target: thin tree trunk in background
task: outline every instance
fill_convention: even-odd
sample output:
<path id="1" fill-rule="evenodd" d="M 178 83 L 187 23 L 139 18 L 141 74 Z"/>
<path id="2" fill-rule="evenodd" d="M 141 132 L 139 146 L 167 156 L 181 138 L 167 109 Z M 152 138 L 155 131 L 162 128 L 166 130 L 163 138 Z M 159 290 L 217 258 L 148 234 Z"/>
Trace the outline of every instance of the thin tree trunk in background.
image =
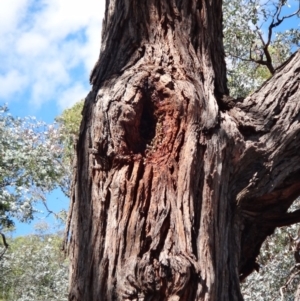
<path id="1" fill-rule="evenodd" d="M 300 194 L 300 157 L 296 150 L 300 143 L 296 138 L 300 131 L 298 107 L 299 89 L 299 53 L 260 90 L 240 103 L 227 97 L 226 72 L 222 42 L 222 12 L 221 1 L 191 0 L 151 0 L 147 1 L 121 0 L 107 0 L 100 58 L 91 75 L 93 88 L 86 99 L 80 136 L 77 147 L 77 170 L 73 181 L 71 239 L 70 245 L 71 271 L 69 300 L 78 301 L 114 300 L 175 301 L 242 300 L 238 277 L 245 278 L 256 266 L 255 260 L 264 239 L 279 225 L 295 222 L 299 214 L 290 215 L 285 213 L 295 197 Z"/>
<path id="2" fill-rule="evenodd" d="M 295 294 L 295 298 L 294 301 L 300 301 L 300 285 L 298 285 L 297 290 Z"/>

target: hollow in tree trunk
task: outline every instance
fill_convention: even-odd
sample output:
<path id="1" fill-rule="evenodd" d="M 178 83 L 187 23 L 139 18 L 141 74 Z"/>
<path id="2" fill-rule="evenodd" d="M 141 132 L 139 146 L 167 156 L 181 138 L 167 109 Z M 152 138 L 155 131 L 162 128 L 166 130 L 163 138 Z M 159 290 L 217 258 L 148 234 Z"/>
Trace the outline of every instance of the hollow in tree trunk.
<path id="1" fill-rule="evenodd" d="M 300 142 L 299 87 L 300 53 L 296 54 L 257 92 L 242 101 L 229 98 L 226 83 L 226 70 L 222 40 L 222 2 L 218 0 L 153 0 L 145 1 L 123 0 L 107 0 L 100 57 L 91 75 L 92 89 L 86 99 L 77 151 L 77 168 L 74 175 L 71 214 L 70 256 L 71 260 L 70 301 L 128 300 L 145 301 L 203 301 L 242 300 L 239 282 L 257 267 L 255 260 L 263 241 L 278 226 L 290 224 L 299 221 L 299 212 L 285 213 L 293 201 L 300 193 L 300 156 L 298 150 Z"/>

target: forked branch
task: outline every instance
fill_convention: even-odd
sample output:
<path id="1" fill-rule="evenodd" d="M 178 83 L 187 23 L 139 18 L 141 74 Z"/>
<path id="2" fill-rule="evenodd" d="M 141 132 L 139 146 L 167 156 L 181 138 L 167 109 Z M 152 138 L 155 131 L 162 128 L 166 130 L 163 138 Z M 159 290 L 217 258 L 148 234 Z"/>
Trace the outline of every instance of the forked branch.
<path id="1" fill-rule="evenodd" d="M 262 44 L 260 59 L 257 59 L 253 57 L 252 53 L 252 49 L 250 49 L 250 51 L 249 60 L 256 63 L 260 65 L 263 65 L 267 67 L 271 74 L 275 74 L 275 69 L 271 54 L 270 53 L 269 47 L 271 43 L 273 34 L 273 29 L 277 27 L 285 20 L 293 17 L 300 13 L 300 1 L 299 3 L 299 7 L 296 11 L 291 14 L 284 16 L 281 17 L 282 8 L 284 5 L 283 1 L 279 1 L 278 5 L 276 6 L 275 11 L 271 18 L 273 19 L 268 27 L 267 34 L 267 40 L 265 41 L 261 32 L 260 28 L 257 26 L 255 32 L 258 36 Z M 265 59 L 262 58 L 265 56 Z"/>

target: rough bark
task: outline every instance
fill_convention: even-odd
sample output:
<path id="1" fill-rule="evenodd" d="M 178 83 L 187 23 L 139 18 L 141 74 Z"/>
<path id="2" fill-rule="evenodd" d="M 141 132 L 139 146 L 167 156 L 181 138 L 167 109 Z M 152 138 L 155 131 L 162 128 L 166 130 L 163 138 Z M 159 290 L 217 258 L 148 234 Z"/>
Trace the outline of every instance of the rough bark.
<path id="1" fill-rule="evenodd" d="M 92 90 L 86 99 L 80 136 L 77 147 L 77 170 L 74 176 L 70 253 L 71 259 L 70 300 L 77 301 L 116 300 L 199 301 L 242 300 L 238 282 L 256 268 L 255 260 L 263 241 L 276 227 L 298 222 L 300 213 L 285 213 L 300 191 L 299 120 L 299 87 L 300 53 L 295 54 L 260 90 L 244 100 L 236 101 L 228 97 L 222 38 L 222 9 L 220 0 L 151 0 L 147 1 L 121 0 L 107 0 L 100 57 L 91 75 Z"/>

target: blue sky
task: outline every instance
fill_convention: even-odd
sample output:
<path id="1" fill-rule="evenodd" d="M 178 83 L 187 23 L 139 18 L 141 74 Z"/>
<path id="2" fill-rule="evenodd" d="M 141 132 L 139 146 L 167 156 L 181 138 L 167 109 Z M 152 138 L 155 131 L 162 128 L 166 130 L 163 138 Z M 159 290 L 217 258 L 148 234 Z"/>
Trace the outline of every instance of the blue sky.
<path id="1" fill-rule="evenodd" d="M 7 102 L 12 113 L 21 116 L 34 115 L 50 123 L 63 109 L 71 106 L 86 95 L 90 87 L 88 81 L 89 73 L 99 54 L 100 46 L 101 25 L 104 12 L 105 0 L 0 0 L 0 55 L 1 59 L 0 70 L 0 103 Z"/>
<path id="2" fill-rule="evenodd" d="M 98 57 L 100 49 L 101 27 L 104 12 L 105 0 L 0 0 L 0 55 L 1 59 L 0 70 L 0 104 L 7 103 L 11 113 L 18 116 L 35 116 L 39 119 L 50 123 L 65 109 L 72 106 L 76 102 L 85 97 L 90 88 L 89 81 L 89 74 Z M 60 192 L 56 191 L 48 197 L 49 208 L 56 210 L 68 207 L 68 201 Z M 31 233 L 35 223 L 41 221 L 45 215 L 39 215 L 37 219 L 29 225 L 17 223 L 16 235 Z"/>

